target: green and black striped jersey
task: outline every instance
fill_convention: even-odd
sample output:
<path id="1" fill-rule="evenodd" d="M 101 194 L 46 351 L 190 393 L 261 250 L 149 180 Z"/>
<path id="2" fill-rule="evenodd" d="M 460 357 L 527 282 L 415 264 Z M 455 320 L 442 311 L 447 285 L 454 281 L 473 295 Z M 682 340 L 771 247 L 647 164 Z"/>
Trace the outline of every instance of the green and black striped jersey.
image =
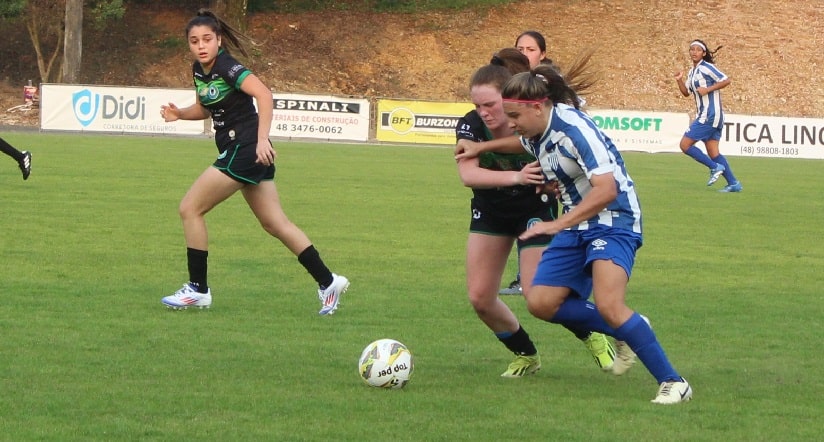
<path id="1" fill-rule="evenodd" d="M 239 123 L 257 120 L 257 112 L 253 103 L 253 98 L 240 90 L 241 83 L 252 72 L 223 49 L 220 49 L 210 72 L 204 72 L 202 65 L 196 61 L 193 65 L 193 80 L 199 102 L 208 109 L 211 114 L 215 131 L 225 128 L 233 127 Z"/>

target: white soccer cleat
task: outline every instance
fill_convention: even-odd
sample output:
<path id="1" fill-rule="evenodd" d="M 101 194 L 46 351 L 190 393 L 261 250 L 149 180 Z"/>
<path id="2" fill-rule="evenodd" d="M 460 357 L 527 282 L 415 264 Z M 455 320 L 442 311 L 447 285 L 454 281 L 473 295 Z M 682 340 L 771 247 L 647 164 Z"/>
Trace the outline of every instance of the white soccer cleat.
<path id="1" fill-rule="evenodd" d="M 688 382 L 683 377 L 678 381 L 668 381 L 661 383 L 656 397 L 650 402 L 658 404 L 670 405 L 689 401 L 692 397 L 692 389 Z"/>
<path id="2" fill-rule="evenodd" d="M 319 312 L 320 315 L 331 315 L 337 310 L 341 296 L 348 288 L 350 284 L 347 278 L 333 273 L 333 281 L 325 290 L 318 289 L 318 296 L 321 302 L 322 306 Z"/>
<path id="3" fill-rule="evenodd" d="M 625 374 L 635 363 L 636 359 L 636 355 L 627 343 L 623 341 L 615 340 L 615 358 L 611 368 L 614 375 L 619 376 Z"/>
<path id="4" fill-rule="evenodd" d="M 212 302 L 211 290 L 209 288 L 206 293 L 200 293 L 189 283 L 185 283 L 182 288 L 177 291 L 172 295 L 168 296 L 162 298 L 162 303 L 169 308 L 177 310 L 184 310 L 190 307 L 194 307 L 202 309 L 209 308 Z"/>
<path id="5" fill-rule="evenodd" d="M 615 358 L 612 367 L 612 373 L 617 376 L 623 375 L 635 364 L 637 356 L 635 352 L 630 347 L 625 341 L 615 340 Z M 641 315 L 642 319 L 651 327 L 649 319 L 645 316 Z"/>

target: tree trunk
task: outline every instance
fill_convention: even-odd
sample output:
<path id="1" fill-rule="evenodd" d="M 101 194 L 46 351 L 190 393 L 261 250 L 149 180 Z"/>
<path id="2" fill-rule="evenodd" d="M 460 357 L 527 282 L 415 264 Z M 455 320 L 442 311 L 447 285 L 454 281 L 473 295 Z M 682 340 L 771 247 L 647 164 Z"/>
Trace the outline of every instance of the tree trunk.
<path id="1" fill-rule="evenodd" d="M 248 30 L 246 17 L 247 15 L 248 0 L 213 0 L 212 9 L 217 16 L 236 29 L 244 33 Z"/>
<path id="2" fill-rule="evenodd" d="M 56 79 L 52 80 L 50 76 L 54 62 L 59 54 L 63 43 L 64 33 L 62 28 L 57 28 L 57 42 L 47 64 L 43 50 L 40 35 L 44 27 L 40 21 L 38 14 L 34 14 L 27 18 L 26 26 L 36 53 L 38 66 L 40 74 L 41 82 L 60 81 L 62 76 L 62 72 L 58 74 Z"/>
<path id="3" fill-rule="evenodd" d="M 72 84 L 77 83 L 80 71 L 82 54 L 82 37 L 83 15 L 83 0 L 67 0 L 65 14 L 65 34 L 63 58 L 63 82 Z"/>

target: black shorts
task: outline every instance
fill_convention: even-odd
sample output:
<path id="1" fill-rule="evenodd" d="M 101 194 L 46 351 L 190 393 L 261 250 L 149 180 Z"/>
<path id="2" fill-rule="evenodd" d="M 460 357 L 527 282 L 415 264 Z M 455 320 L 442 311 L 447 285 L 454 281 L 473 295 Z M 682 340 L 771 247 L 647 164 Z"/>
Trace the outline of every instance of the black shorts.
<path id="1" fill-rule="evenodd" d="M 557 212 L 557 203 L 554 199 L 550 199 L 551 202 L 543 204 L 536 204 L 521 210 L 504 212 L 482 208 L 473 197 L 471 205 L 471 211 L 470 232 L 496 236 L 516 237 L 525 231 L 536 222 L 556 220 Z M 552 239 L 552 235 L 540 235 L 524 240 L 517 239 L 517 244 L 519 249 L 527 247 L 546 247 Z"/>
<path id="2" fill-rule="evenodd" d="M 212 165 L 231 178 L 239 182 L 247 184 L 257 184 L 262 181 L 274 180 L 275 168 L 274 164 L 267 166 L 256 163 L 257 157 L 256 151 L 257 141 L 257 125 L 255 121 L 255 124 L 249 124 L 230 129 L 222 129 L 216 133 L 215 140 L 220 154 Z"/>

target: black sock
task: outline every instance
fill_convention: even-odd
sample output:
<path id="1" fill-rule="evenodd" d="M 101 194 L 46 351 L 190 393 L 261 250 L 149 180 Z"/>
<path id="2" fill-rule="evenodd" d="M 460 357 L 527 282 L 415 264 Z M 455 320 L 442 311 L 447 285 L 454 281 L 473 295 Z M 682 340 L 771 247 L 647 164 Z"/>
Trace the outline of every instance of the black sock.
<path id="1" fill-rule="evenodd" d="M 19 163 L 23 158 L 23 153 L 13 147 L 1 138 L 0 139 L 0 151 L 1 151 L 14 159 Z"/>
<path id="2" fill-rule="evenodd" d="M 509 350 L 518 355 L 528 356 L 537 355 L 537 350 L 526 331 L 520 325 L 518 331 L 508 337 L 499 339 Z"/>
<path id="3" fill-rule="evenodd" d="M 197 286 L 198 292 L 205 293 L 208 291 L 207 276 L 207 261 L 208 251 L 195 249 L 191 248 L 187 248 L 187 257 L 190 282 Z"/>
<path id="4" fill-rule="evenodd" d="M 574 334 L 578 339 L 583 341 L 589 338 L 593 331 L 586 330 L 582 330 L 570 325 L 565 324 L 561 324 L 565 328 Z"/>
<path id="5" fill-rule="evenodd" d="M 323 290 L 333 282 L 333 276 L 331 272 L 323 262 L 318 252 L 313 245 L 310 245 L 297 256 L 299 261 L 315 280 Z"/>

